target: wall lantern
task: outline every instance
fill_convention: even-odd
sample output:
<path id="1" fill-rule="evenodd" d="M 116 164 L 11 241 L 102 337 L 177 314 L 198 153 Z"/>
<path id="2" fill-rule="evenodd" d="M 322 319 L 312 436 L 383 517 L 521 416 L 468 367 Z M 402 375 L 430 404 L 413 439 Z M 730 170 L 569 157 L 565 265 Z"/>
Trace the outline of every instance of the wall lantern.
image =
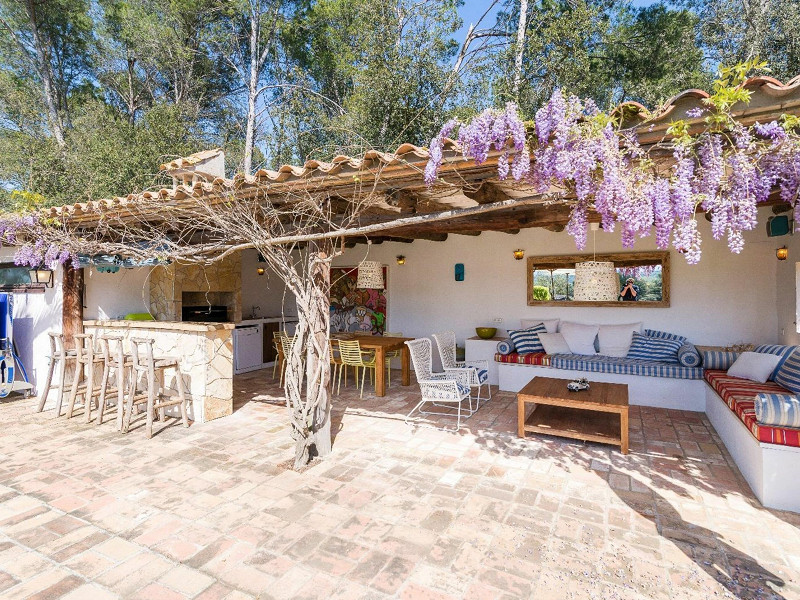
<path id="1" fill-rule="evenodd" d="M 257 267 L 256 271 L 259 276 L 263 276 L 265 273 L 265 269 L 262 267 Z"/>
<path id="2" fill-rule="evenodd" d="M 396 257 L 396 261 L 398 265 L 404 265 L 406 261 L 406 257 L 403 255 L 399 255 Z"/>
<path id="3" fill-rule="evenodd" d="M 778 260 L 783 261 L 787 259 L 788 257 L 788 249 L 785 245 L 783 247 L 776 249 L 776 256 Z"/>
<path id="4" fill-rule="evenodd" d="M 522 260 L 524 257 L 524 250 L 520 249 L 517 249 L 513 251 L 513 255 L 516 261 L 517 260 Z"/>
<path id="5" fill-rule="evenodd" d="M 29 275 L 32 284 L 43 284 L 49 288 L 53 288 L 53 271 L 42 266 L 37 268 L 29 269 Z"/>

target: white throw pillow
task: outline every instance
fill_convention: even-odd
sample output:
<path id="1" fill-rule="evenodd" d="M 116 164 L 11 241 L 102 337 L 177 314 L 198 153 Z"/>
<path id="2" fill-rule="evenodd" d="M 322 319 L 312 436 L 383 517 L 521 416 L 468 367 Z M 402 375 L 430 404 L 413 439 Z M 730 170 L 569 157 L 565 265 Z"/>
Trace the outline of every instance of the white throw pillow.
<path id="1" fill-rule="evenodd" d="M 551 319 L 547 320 L 541 319 L 521 319 L 521 329 L 527 329 L 541 323 L 546 327 L 547 333 L 556 333 L 558 330 L 558 326 L 561 319 Z"/>
<path id="2" fill-rule="evenodd" d="M 626 357 L 631 344 L 633 332 L 642 333 L 643 322 L 634 323 L 614 325 L 600 325 L 598 333 L 599 347 L 599 354 L 612 357 Z"/>
<path id="3" fill-rule="evenodd" d="M 571 354 L 570 347 L 569 347 L 561 333 L 540 333 L 539 336 L 540 341 L 544 348 L 545 353 L 549 355 L 556 354 Z"/>
<path id="4" fill-rule="evenodd" d="M 559 328 L 559 333 L 561 333 L 570 349 L 571 353 L 585 355 L 594 355 L 597 353 L 594 346 L 595 339 L 599 330 L 599 325 L 584 324 L 571 322 L 561 322 Z"/>
<path id="5" fill-rule="evenodd" d="M 781 360 L 781 356 L 771 354 L 752 352 L 742 352 L 726 373 L 730 376 L 742 378 L 762 383 L 766 382 Z"/>

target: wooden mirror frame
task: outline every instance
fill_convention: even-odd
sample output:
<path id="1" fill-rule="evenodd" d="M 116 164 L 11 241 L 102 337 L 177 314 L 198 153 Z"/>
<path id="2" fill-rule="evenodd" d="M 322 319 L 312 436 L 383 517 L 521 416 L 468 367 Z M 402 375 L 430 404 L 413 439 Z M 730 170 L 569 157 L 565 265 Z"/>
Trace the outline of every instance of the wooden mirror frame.
<path id="1" fill-rule="evenodd" d="M 649 251 L 602 254 L 588 254 L 533 256 L 527 258 L 527 302 L 528 306 L 593 307 L 659 308 L 670 307 L 670 253 L 666 251 Z M 633 267 L 660 264 L 662 269 L 662 301 L 643 301 L 639 302 L 613 301 L 535 300 L 533 296 L 533 274 L 535 270 L 565 268 L 573 268 L 577 262 L 592 261 L 611 261 L 618 267 Z"/>

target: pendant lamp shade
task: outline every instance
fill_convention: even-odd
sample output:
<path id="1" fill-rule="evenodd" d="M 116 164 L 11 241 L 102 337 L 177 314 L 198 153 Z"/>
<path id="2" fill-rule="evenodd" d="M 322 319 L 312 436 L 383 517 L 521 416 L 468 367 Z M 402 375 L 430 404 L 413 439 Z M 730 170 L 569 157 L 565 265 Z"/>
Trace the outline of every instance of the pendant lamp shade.
<path id="1" fill-rule="evenodd" d="M 381 263 L 374 261 L 364 261 L 359 264 L 357 274 L 357 283 L 356 287 L 360 289 L 384 289 L 385 285 L 383 275 L 383 269 Z"/>
<path id="2" fill-rule="evenodd" d="M 575 264 L 574 301 L 617 301 L 619 294 L 619 279 L 613 262 L 588 261 Z"/>

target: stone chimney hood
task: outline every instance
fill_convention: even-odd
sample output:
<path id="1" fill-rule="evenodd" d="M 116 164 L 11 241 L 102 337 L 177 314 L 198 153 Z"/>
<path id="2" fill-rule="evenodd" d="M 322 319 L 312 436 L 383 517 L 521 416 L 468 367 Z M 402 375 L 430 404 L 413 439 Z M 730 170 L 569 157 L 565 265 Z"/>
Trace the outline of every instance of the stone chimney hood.
<path id="1" fill-rule="evenodd" d="M 173 178 L 173 189 L 182 184 L 190 186 L 198 182 L 211 182 L 216 179 L 225 177 L 225 153 L 219 148 L 196 153 L 186 157 L 179 158 L 168 163 L 161 165 L 161 170 Z"/>

